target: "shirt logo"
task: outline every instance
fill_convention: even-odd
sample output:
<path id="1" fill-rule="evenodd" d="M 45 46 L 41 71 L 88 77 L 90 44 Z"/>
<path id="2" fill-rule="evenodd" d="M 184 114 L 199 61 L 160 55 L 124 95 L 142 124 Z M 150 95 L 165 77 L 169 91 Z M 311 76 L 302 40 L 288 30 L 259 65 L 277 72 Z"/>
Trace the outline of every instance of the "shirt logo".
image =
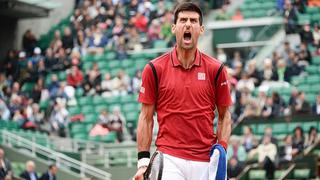
<path id="1" fill-rule="evenodd" d="M 206 74 L 204 73 L 199 72 L 198 75 L 198 80 L 205 80 L 206 78 Z"/>
<path id="2" fill-rule="evenodd" d="M 140 93 L 143 93 L 144 95 L 145 91 L 145 88 L 141 86 L 140 89 Z"/>
<path id="3" fill-rule="evenodd" d="M 223 82 L 222 81 L 221 86 L 228 85 L 228 80 L 227 80 Z"/>

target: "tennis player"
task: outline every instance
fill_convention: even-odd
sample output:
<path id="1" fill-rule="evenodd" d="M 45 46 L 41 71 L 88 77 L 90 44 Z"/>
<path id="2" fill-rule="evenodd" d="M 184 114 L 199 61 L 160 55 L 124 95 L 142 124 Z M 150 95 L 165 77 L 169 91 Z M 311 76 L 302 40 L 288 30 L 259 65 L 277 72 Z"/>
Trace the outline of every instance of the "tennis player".
<path id="1" fill-rule="evenodd" d="M 153 60 L 144 68 L 142 76 L 142 83 L 138 99 L 142 106 L 137 129 L 138 163 L 138 169 L 135 176 L 135 180 L 143 180 L 143 175 L 148 165 L 150 156 L 150 146 L 152 141 L 153 123 L 153 115 L 156 111 L 159 129 L 156 141 L 157 150 L 163 153 L 163 169 L 162 180 L 208 180 L 209 156 L 212 145 L 219 143 L 227 150 L 227 144 L 231 131 L 231 116 L 228 110 L 229 106 L 232 104 L 226 70 L 223 66 L 221 62 L 211 57 L 200 52 L 197 48 L 198 38 L 204 33 L 203 18 L 201 10 L 197 5 L 188 2 L 179 4 L 176 8 L 174 14 L 174 22 L 171 29 L 176 38 L 176 44 L 172 50 Z M 213 122 L 215 109 L 218 109 L 218 125 L 216 135 L 214 132 Z"/>

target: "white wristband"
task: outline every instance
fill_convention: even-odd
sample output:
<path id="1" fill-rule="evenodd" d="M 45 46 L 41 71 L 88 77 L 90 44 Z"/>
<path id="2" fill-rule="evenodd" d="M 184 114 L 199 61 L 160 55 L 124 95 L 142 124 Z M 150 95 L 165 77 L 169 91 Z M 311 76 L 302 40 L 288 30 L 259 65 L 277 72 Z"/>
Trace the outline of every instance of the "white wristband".
<path id="1" fill-rule="evenodd" d="M 137 167 L 138 169 L 145 166 L 148 166 L 150 161 L 150 158 L 141 158 L 143 159 L 139 159 L 137 165 Z"/>

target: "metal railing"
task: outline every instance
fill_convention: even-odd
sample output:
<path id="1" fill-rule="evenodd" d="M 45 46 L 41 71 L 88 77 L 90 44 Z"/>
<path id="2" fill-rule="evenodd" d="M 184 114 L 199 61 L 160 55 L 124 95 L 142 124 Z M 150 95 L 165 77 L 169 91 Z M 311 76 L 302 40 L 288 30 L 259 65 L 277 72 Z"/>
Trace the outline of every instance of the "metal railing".
<path id="1" fill-rule="evenodd" d="M 93 177 L 100 180 L 110 180 L 111 178 L 111 174 L 99 169 L 84 163 L 71 158 L 61 153 L 56 152 L 50 149 L 43 146 L 37 144 L 20 136 L 18 136 L 10 132 L 4 130 L 2 133 L 3 144 L 4 144 L 10 147 L 18 147 L 22 149 L 30 151 L 32 156 L 36 157 L 38 156 L 46 159 L 50 161 L 54 161 L 57 165 L 58 167 L 62 167 L 69 170 L 80 174 L 81 177 Z"/>

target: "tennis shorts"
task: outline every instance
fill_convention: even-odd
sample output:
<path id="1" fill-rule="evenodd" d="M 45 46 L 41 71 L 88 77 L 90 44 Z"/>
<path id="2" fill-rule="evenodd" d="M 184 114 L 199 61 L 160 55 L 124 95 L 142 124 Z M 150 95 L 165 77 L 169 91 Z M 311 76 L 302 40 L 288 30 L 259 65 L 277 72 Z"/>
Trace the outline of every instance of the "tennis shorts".
<path id="1" fill-rule="evenodd" d="M 175 157 L 167 154 L 163 154 L 163 169 L 162 180 L 209 180 L 209 162 L 203 162 L 187 160 Z"/>

